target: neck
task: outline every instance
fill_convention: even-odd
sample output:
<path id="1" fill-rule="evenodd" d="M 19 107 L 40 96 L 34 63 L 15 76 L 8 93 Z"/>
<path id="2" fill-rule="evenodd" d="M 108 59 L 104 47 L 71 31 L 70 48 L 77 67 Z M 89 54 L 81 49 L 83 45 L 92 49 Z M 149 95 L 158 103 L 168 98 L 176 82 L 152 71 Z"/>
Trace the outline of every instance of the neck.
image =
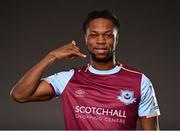
<path id="1" fill-rule="evenodd" d="M 115 57 L 112 57 L 114 58 L 106 62 L 101 62 L 91 59 L 91 63 L 92 67 L 98 70 L 109 70 L 115 67 L 116 65 Z"/>

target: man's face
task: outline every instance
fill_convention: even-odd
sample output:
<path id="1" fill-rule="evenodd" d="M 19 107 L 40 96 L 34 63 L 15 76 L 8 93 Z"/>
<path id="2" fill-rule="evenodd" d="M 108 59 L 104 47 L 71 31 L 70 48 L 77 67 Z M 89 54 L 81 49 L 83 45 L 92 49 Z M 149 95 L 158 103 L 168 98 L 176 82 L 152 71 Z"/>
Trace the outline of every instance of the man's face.
<path id="1" fill-rule="evenodd" d="M 107 61 L 113 58 L 113 53 L 115 50 L 116 45 L 118 42 L 117 43 L 118 38 L 117 34 L 117 30 L 113 25 L 112 21 L 107 19 L 102 18 L 98 18 L 93 20 L 89 23 L 89 26 L 86 33 L 85 40 L 89 50 L 90 54 L 92 58 L 93 59 L 101 61 Z"/>

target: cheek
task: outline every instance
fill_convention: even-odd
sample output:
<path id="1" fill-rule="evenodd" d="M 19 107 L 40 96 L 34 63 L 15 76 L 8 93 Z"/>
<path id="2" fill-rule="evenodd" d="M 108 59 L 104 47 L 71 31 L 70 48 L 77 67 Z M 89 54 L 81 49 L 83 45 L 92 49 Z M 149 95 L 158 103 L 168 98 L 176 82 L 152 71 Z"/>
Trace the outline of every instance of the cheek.
<path id="1" fill-rule="evenodd" d="M 116 42 L 112 39 L 110 40 L 109 41 L 108 39 L 107 44 L 111 47 L 115 46 L 114 42 Z"/>
<path id="2" fill-rule="evenodd" d="M 88 46 L 92 46 L 96 41 L 94 39 L 88 38 L 86 39 L 86 43 Z"/>

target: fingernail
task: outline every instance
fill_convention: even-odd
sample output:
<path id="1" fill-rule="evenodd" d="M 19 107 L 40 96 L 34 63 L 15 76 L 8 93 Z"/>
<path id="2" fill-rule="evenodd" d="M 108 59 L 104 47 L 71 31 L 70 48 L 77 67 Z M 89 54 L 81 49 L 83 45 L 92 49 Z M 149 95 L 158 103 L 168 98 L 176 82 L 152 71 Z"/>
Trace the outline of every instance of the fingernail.
<path id="1" fill-rule="evenodd" d="M 72 44 L 76 45 L 76 43 L 73 39 Z"/>
<path id="2" fill-rule="evenodd" d="M 83 55 L 84 58 L 86 58 L 86 55 Z"/>

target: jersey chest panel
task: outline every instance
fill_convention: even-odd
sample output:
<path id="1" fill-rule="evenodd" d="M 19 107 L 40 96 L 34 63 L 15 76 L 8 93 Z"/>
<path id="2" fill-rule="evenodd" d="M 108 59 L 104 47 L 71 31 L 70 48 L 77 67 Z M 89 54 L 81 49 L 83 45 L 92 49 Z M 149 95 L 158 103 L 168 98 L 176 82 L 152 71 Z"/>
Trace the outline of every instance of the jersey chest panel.
<path id="1" fill-rule="evenodd" d="M 78 72 L 76 69 L 73 76 L 67 85 L 62 95 L 62 101 L 64 113 L 66 128 L 69 129 L 128 129 L 135 129 L 136 125 L 136 121 L 138 116 L 138 106 L 140 99 L 141 74 L 139 74 L 128 72 L 124 70 L 120 70 L 118 73 L 107 75 L 99 75 L 93 74 L 88 71 L 86 72 L 82 71 Z"/>

